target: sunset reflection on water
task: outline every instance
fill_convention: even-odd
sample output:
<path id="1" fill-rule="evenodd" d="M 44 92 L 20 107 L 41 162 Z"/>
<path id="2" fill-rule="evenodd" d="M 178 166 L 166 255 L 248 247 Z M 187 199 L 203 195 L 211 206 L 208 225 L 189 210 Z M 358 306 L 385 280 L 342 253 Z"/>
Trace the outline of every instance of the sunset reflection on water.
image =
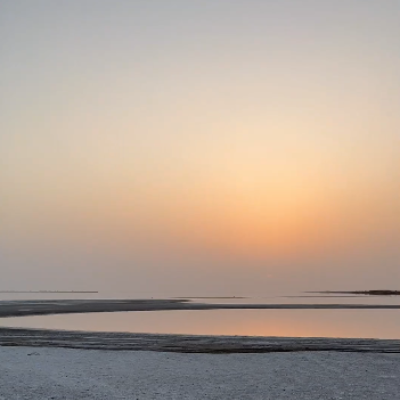
<path id="1" fill-rule="evenodd" d="M 93 331 L 177 334 L 210 335 L 304 337 L 380 338 L 389 339 L 400 339 L 400 325 L 399 310 L 218 310 L 184 311 L 175 311 L 117 312 L 111 313 L 95 313 L 60 315 L 8 318 L 1 321 L 0 326 Z"/>

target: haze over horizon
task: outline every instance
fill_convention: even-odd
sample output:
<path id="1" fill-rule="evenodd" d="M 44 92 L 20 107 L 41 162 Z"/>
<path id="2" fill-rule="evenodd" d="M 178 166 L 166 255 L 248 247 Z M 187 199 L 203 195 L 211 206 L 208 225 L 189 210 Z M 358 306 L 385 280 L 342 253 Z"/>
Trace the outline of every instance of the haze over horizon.
<path id="1" fill-rule="evenodd" d="M 0 4 L 0 236 L 1 290 L 124 290 L 156 296 L 204 295 L 235 296 L 314 290 L 400 289 L 400 3 L 396 0 L 301 1 L 213 0 L 93 1 L 3 0 Z"/>

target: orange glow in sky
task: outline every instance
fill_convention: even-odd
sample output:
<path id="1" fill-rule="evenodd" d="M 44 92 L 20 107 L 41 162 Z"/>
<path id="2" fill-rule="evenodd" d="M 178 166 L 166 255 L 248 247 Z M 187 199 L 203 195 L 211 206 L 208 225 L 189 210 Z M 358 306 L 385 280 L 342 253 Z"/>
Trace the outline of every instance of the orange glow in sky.
<path id="1" fill-rule="evenodd" d="M 18 254 L 16 261 L 4 261 L 9 267 L 9 277 L 16 285 L 21 275 L 58 277 L 61 270 L 66 278 L 71 259 L 91 276 L 100 271 L 98 280 L 107 286 L 115 271 L 116 286 L 134 278 L 148 283 L 148 288 L 159 285 L 156 275 L 163 269 L 173 272 L 165 277 L 165 284 L 172 292 L 192 281 L 179 275 L 190 269 L 205 290 L 209 282 L 208 270 L 223 271 L 232 268 L 232 285 L 239 288 L 243 274 L 250 272 L 259 259 L 266 263 L 264 278 L 273 274 L 287 278 L 317 257 L 325 279 L 309 269 L 305 284 L 309 286 L 344 282 L 343 271 L 350 271 L 355 286 L 359 276 L 385 286 L 399 277 L 400 203 L 400 117 L 397 109 L 400 102 L 400 75 L 398 6 L 389 1 L 315 2 L 206 1 L 98 2 L 92 8 L 77 1 L 63 2 L 44 0 L 0 4 L 1 93 L 0 132 L 1 241 Z M 96 267 L 101 261 L 123 254 L 126 265 L 113 260 L 108 267 Z M 264 260 L 288 260 L 284 270 Z M 89 248 L 93 249 L 90 261 L 78 256 Z M 163 252 L 174 255 L 169 264 L 162 259 Z M 79 275 L 71 275 L 70 285 L 80 281 Z M 252 275 L 250 285 L 257 287 L 257 275 Z M 55 252 L 56 263 L 46 255 Z M 220 278 L 220 291 L 227 281 Z"/>

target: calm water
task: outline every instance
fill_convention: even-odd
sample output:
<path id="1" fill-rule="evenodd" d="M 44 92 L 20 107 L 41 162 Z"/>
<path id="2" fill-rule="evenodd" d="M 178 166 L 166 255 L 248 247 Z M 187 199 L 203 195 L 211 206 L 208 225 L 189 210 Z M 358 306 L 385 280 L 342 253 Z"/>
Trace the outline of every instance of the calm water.
<path id="1" fill-rule="evenodd" d="M 198 303 L 225 304 L 383 304 L 400 304 L 400 296 L 322 296 L 286 296 L 278 295 L 280 296 L 260 297 L 232 298 L 190 298 L 191 301 Z"/>
<path id="2" fill-rule="evenodd" d="M 10 327 L 38 328 L 95 331 L 116 331 L 123 332 L 225 335 L 276 336 L 311 337 L 352 337 L 375 338 L 400 339 L 400 310 L 207 310 L 203 311 L 162 311 L 99 313 L 56 315 L 10 318 L 0 319 L 0 325 Z"/>

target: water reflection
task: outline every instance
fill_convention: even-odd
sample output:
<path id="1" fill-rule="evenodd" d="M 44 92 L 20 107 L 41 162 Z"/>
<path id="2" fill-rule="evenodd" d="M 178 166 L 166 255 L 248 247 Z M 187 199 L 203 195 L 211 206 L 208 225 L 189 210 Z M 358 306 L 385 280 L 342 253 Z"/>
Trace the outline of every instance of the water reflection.
<path id="1" fill-rule="evenodd" d="M 342 296 L 344 295 L 336 296 L 278 296 L 263 297 L 223 298 L 186 298 L 196 303 L 219 304 L 377 304 L 381 305 L 390 304 L 400 304 L 400 296 Z"/>
<path id="2" fill-rule="evenodd" d="M 0 326 L 95 331 L 115 331 L 124 332 L 222 335 L 275 336 L 310 337 L 376 338 L 400 339 L 400 310 L 226 310 L 182 311 L 162 311 L 99 313 L 57 315 L 11 318 L 0 320 Z"/>

